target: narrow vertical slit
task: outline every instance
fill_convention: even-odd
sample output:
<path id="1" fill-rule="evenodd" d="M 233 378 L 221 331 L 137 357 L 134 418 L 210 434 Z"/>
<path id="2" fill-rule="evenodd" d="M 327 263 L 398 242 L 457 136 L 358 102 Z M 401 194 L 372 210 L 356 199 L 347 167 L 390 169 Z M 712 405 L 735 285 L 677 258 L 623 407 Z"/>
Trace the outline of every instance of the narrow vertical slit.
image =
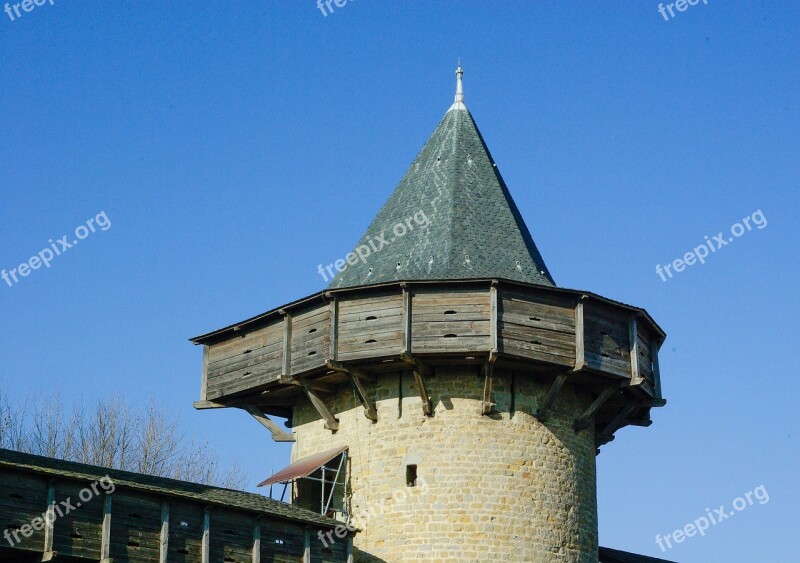
<path id="1" fill-rule="evenodd" d="M 509 411 L 510 413 L 510 418 L 514 419 L 513 418 L 515 414 L 515 386 L 516 380 L 515 375 L 515 371 L 511 369 L 510 399 L 510 407 Z"/>
<path id="2" fill-rule="evenodd" d="M 398 418 L 402 418 L 402 414 L 403 404 L 402 405 L 403 398 L 403 373 L 401 370 L 398 375 Z"/>

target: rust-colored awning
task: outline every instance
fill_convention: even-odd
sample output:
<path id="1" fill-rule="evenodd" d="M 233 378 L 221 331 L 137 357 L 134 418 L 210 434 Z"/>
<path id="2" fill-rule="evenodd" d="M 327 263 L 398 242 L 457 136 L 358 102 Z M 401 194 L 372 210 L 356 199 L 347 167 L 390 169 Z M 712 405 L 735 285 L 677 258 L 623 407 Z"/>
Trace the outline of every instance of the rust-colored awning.
<path id="1" fill-rule="evenodd" d="M 262 486 L 291 481 L 299 478 L 306 477 L 348 449 L 348 446 L 342 447 L 315 454 L 301 459 L 291 464 L 258 485 Z"/>

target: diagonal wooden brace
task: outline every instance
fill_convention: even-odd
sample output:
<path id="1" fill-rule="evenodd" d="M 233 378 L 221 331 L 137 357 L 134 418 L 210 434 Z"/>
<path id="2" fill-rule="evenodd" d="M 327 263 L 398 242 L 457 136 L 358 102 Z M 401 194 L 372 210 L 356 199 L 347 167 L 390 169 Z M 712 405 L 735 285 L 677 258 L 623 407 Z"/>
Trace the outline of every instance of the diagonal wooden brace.
<path id="1" fill-rule="evenodd" d="M 540 422 L 545 420 L 547 416 L 547 412 L 551 410 L 560 392 L 563 385 L 567 379 L 569 373 L 561 373 L 556 376 L 547 394 L 537 410 L 533 415 Z"/>
<path id="2" fill-rule="evenodd" d="M 295 378 L 295 379 L 300 385 L 316 410 L 325 421 L 325 428 L 333 431 L 337 431 L 339 427 L 339 422 L 330 411 L 325 403 L 308 383 L 301 379 Z"/>
<path id="3" fill-rule="evenodd" d="M 329 360 L 326 365 L 330 369 L 347 375 L 364 409 L 364 413 L 366 417 L 376 423 L 378 418 L 375 406 L 368 400 L 366 391 L 363 386 L 362 380 L 366 375 L 361 370 L 344 364 L 340 362 Z"/>
<path id="4" fill-rule="evenodd" d="M 620 390 L 616 386 L 605 387 L 601 393 L 584 412 L 581 417 L 574 421 L 573 426 L 576 433 L 589 427 L 593 418 L 596 413 L 605 403 L 605 402 Z"/>
<path id="5" fill-rule="evenodd" d="M 422 403 L 423 413 L 427 416 L 433 416 L 433 411 L 431 401 L 427 391 L 424 378 L 431 373 L 429 368 L 426 366 L 417 358 L 409 353 L 405 352 L 400 355 L 401 361 L 413 367 L 413 374 L 415 381 Z"/>
<path id="6" fill-rule="evenodd" d="M 253 418 L 269 430 L 275 442 L 296 442 L 295 434 L 284 431 L 278 424 L 273 421 L 264 413 L 259 409 L 251 405 L 241 407 L 248 412 Z"/>

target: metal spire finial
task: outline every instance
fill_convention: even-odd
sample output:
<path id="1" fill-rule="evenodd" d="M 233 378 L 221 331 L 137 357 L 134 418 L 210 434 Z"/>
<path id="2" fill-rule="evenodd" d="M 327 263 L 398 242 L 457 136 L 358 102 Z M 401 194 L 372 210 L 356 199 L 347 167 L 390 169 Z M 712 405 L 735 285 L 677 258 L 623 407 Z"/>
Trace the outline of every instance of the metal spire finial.
<path id="1" fill-rule="evenodd" d="M 457 83 L 456 88 L 456 92 L 454 102 L 450 109 L 450 110 L 457 109 L 466 109 L 464 102 L 463 85 L 462 80 L 463 74 L 463 70 L 460 64 L 460 57 L 458 61 L 458 66 L 456 70 Z"/>

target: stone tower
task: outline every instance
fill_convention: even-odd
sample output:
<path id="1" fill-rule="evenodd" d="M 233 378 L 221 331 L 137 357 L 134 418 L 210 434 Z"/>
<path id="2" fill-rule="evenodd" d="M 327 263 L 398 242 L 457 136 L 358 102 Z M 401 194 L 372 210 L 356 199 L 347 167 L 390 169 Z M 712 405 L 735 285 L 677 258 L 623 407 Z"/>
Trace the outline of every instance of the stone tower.
<path id="1" fill-rule="evenodd" d="M 474 561 L 478 560 L 598 562 L 595 454 L 625 425 L 649 426 L 651 407 L 662 406 L 657 355 L 665 334 L 645 310 L 587 292 L 557 288 L 464 102 L 460 66 L 455 100 L 353 252 L 321 270 L 336 275 L 327 290 L 192 340 L 204 346 L 203 392 L 197 408 L 239 407 L 248 411 L 270 430 L 277 441 L 294 441 L 292 459 L 297 462 L 278 478 L 292 482 L 293 501 L 352 519 L 355 561 Z M 345 461 L 322 493 L 302 480 L 341 452 Z M 289 419 L 290 433 L 268 418 L 272 415 Z"/>

